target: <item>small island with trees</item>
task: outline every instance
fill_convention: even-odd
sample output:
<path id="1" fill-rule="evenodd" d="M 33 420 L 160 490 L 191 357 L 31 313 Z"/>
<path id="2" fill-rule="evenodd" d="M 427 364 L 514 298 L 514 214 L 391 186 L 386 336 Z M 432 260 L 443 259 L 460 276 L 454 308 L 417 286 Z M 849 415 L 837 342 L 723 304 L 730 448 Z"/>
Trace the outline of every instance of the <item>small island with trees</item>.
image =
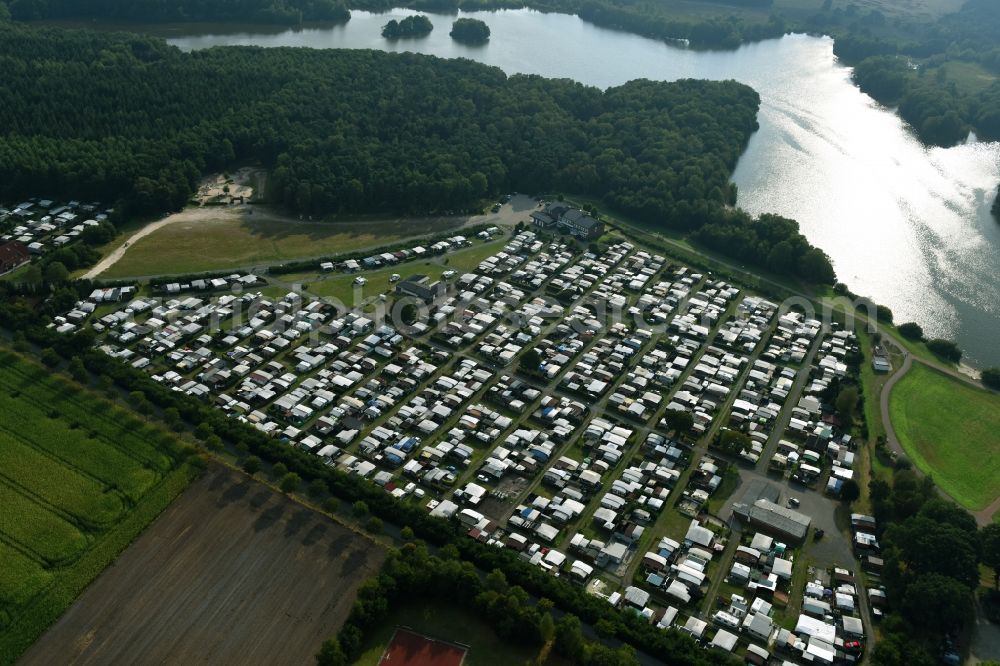
<path id="1" fill-rule="evenodd" d="M 382 29 L 381 33 L 383 37 L 393 40 L 398 39 L 423 37 L 430 33 L 433 29 L 433 25 L 426 15 L 416 15 L 406 17 L 398 21 L 394 19 L 385 24 Z"/>
<path id="2" fill-rule="evenodd" d="M 454 21 L 450 35 L 455 41 L 468 44 L 481 44 L 487 42 L 490 37 L 490 30 L 486 23 L 477 19 L 465 18 L 461 18 Z"/>

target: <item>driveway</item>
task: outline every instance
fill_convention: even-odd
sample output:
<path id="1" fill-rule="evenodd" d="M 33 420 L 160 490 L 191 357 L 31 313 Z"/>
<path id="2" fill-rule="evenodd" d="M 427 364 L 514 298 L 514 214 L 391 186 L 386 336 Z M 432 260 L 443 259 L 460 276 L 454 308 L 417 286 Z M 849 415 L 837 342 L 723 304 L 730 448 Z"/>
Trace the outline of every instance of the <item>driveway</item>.
<path id="1" fill-rule="evenodd" d="M 837 523 L 836 514 L 838 510 L 842 513 L 848 510 L 841 503 L 832 499 L 819 491 L 793 483 L 776 475 L 763 474 L 736 463 L 740 470 L 740 484 L 719 511 L 719 517 L 728 523 L 732 515 L 733 504 L 742 501 L 742 497 L 750 482 L 754 480 L 761 480 L 771 484 L 778 488 L 780 492 L 779 504 L 784 505 L 789 496 L 800 500 L 800 505 L 796 510 L 811 517 L 813 529 L 823 529 L 826 534 L 820 541 L 810 541 L 805 544 L 805 550 L 816 566 L 826 567 L 836 565 L 851 569 L 855 568 L 856 562 L 852 549 L 849 535 L 841 530 Z"/>

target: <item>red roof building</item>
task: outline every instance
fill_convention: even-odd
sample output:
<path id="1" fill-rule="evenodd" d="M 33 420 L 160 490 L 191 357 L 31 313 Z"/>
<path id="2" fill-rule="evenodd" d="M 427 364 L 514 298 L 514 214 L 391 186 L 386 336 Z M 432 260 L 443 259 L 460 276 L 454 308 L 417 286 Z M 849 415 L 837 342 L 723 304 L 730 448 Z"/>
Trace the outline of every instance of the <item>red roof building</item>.
<path id="1" fill-rule="evenodd" d="M 10 241 L 0 243 L 0 274 L 5 273 L 29 261 L 31 257 L 30 251 L 26 245 L 18 241 Z"/>

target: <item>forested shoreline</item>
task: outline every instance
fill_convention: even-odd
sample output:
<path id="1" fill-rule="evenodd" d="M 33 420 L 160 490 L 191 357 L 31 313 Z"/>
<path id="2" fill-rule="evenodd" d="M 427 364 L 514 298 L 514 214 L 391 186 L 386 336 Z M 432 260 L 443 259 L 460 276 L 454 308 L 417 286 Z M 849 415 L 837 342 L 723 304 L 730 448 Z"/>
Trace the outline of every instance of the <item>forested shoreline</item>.
<path id="1" fill-rule="evenodd" d="M 225 21 L 291 25 L 312 21 L 347 21 L 351 16 L 343 0 L 86 0 L 7 0 L 7 6 L 12 17 L 17 20 L 27 21 L 45 19 L 99 19 L 115 21 L 152 22 Z"/>
<path id="2" fill-rule="evenodd" d="M 732 49 L 749 42 L 778 37 L 794 30 L 833 36 L 835 54 L 847 64 L 855 67 L 855 83 L 879 102 L 896 108 L 924 143 L 949 146 L 964 140 L 971 130 L 981 139 L 1000 140 L 1000 79 L 982 89 L 966 90 L 959 87 L 944 67 L 952 63 L 979 66 L 1000 77 L 1000 50 L 993 37 L 1000 32 L 1000 4 L 991 0 L 969 0 L 960 10 L 935 21 L 885 17 L 877 8 L 864 12 L 856 6 L 836 7 L 828 0 L 813 15 L 792 18 L 771 9 L 771 0 L 730 0 L 727 4 L 735 8 L 761 10 L 763 20 L 749 21 L 735 15 L 678 16 L 649 3 L 622 4 L 607 0 L 138 0 L 100 0 L 84 3 L 67 0 L 0 0 L 0 21 L 7 12 L 18 20 L 57 19 L 150 22 L 217 21 L 257 22 L 287 25 L 319 21 L 347 21 L 352 9 L 380 12 L 398 7 L 440 13 L 525 8 L 568 13 L 599 26 L 626 31 L 657 40 L 683 42 L 696 49 Z M 389 38 L 416 36 L 402 33 Z"/>
<path id="3" fill-rule="evenodd" d="M 854 79 L 860 89 L 884 105 L 897 107 L 899 115 L 908 122 L 923 142 L 943 146 L 950 146 L 960 142 L 973 130 L 980 140 L 1000 140 L 1000 78 L 978 90 L 961 89 L 946 68 L 955 65 L 980 67 L 989 74 L 1000 77 L 1000 4 L 994 0 L 968 0 L 957 12 L 946 15 L 939 20 L 891 25 L 879 11 L 871 11 L 862 15 L 841 10 L 820 12 L 804 27 L 830 34 L 835 38 L 834 53 L 844 62 L 855 67 Z"/>
<path id="4" fill-rule="evenodd" d="M 230 47 L 183 53 L 158 39 L 136 35 L 7 23 L 0 27 L 0 57 L 5 71 L 0 90 L 7 101 L 0 110 L 0 201 L 33 196 L 92 199 L 115 202 L 124 215 L 150 215 L 183 207 L 202 175 L 244 162 L 268 167 L 273 197 L 296 213 L 321 216 L 336 213 L 445 213 L 468 208 L 506 191 L 584 193 L 644 222 L 685 231 L 721 224 L 731 231 L 735 190 L 729 178 L 757 124 L 758 94 L 736 82 L 681 81 L 669 83 L 638 80 L 603 91 L 570 81 L 505 75 L 501 70 L 469 61 L 376 51 Z M 808 246 L 793 223 L 791 260 L 775 263 L 810 281 L 832 282 L 828 258 L 819 270 L 802 268 Z M 765 266 L 775 240 L 769 238 L 753 245 L 761 251 L 739 257 Z"/>

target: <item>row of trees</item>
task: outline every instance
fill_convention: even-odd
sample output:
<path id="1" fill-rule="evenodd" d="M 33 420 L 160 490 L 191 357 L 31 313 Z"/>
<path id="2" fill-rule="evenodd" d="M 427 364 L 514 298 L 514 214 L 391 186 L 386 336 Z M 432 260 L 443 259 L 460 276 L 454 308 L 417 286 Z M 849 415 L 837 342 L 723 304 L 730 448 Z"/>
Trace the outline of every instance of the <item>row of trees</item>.
<path id="1" fill-rule="evenodd" d="M 1000 525 L 994 524 L 979 530 L 973 516 L 957 505 L 939 497 L 930 478 L 919 479 L 911 469 L 901 469 L 894 473 L 891 483 L 877 478 L 871 481 L 870 490 L 874 512 L 880 526 L 884 569 L 883 578 L 892 610 L 882 624 L 882 637 L 875 649 L 872 662 L 877 666 L 920 666 L 940 663 L 941 645 L 946 634 L 960 631 L 973 617 L 973 592 L 980 583 L 979 563 L 989 566 L 1000 577 Z"/>

